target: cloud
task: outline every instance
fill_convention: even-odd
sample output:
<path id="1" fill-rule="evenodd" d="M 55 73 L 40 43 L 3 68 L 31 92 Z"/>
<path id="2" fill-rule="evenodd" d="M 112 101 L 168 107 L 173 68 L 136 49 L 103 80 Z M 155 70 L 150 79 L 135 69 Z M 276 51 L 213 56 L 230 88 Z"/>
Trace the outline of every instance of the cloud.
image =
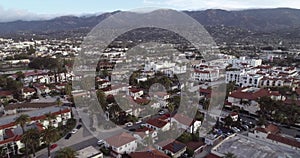
<path id="1" fill-rule="evenodd" d="M 230 9 L 228 10 L 235 9 L 239 9 L 258 8 L 270 8 L 285 7 L 296 8 L 300 8 L 300 1 L 292 0 L 272 0 L 272 2 L 269 1 L 271 0 L 144 0 L 144 4 L 148 6 L 157 6 L 167 8 L 171 8 L 181 10 L 189 10 L 210 9 Z"/>
<path id="2" fill-rule="evenodd" d="M 45 20 L 54 18 L 58 16 L 62 16 L 59 14 L 38 14 L 30 12 L 26 10 L 14 9 L 4 9 L 4 8 L 0 6 L 0 22 L 8 22 L 20 20 L 26 21 L 41 20 Z"/>

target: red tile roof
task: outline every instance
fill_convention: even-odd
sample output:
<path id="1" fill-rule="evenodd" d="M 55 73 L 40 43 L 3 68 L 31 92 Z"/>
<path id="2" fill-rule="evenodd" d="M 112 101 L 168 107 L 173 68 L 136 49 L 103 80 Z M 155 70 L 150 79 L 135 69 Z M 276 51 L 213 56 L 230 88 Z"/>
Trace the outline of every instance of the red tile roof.
<path id="1" fill-rule="evenodd" d="M 0 125 L 0 129 L 4 129 L 12 127 L 16 125 L 14 122 L 9 123 L 4 125 Z"/>
<path id="2" fill-rule="evenodd" d="M 196 150 L 203 146 L 205 146 L 205 143 L 201 141 L 191 141 L 187 143 L 186 144 L 187 148 L 191 149 L 195 151 Z"/>
<path id="3" fill-rule="evenodd" d="M 127 133 L 121 133 L 121 134 L 110 137 L 105 140 L 110 146 L 117 147 L 117 148 L 129 143 L 134 141 L 137 139 L 131 135 Z"/>
<path id="4" fill-rule="evenodd" d="M 13 91 L 5 90 L 0 90 L 0 97 L 7 96 L 12 96 L 13 95 Z"/>
<path id="5" fill-rule="evenodd" d="M 160 119 L 154 119 L 156 118 L 147 120 L 147 122 L 146 123 L 155 127 L 160 128 L 164 127 L 168 122 L 164 120 Z"/>
<path id="6" fill-rule="evenodd" d="M 209 154 L 204 158 L 222 158 L 218 156 L 211 153 Z"/>
<path id="7" fill-rule="evenodd" d="M 252 92 L 244 91 L 242 91 L 246 89 L 240 89 L 235 91 L 234 91 L 228 96 L 235 98 L 241 99 L 256 100 L 260 98 L 260 97 L 269 96 L 277 96 L 279 95 L 278 92 L 275 92 L 269 91 L 266 89 L 260 89 L 256 91 Z"/>
<path id="8" fill-rule="evenodd" d="M 164 146 L 163 149 L 166 150 L 173 152 L 171 153 L 176 153 L 180 151 L 186 147 L 186 145 L 176 140 Z"/>
<path id="9" fill-rule="evenodd" d="M 270 134 L 266 137 L 269 139 L 285 144 L 299 148 L 300 148 L 300 142 L 297 141 L 297 140 L 281 136 L 281 135 L 274 134 Z"/>
<path id="10" fill-rule="evenodd" d="M 278 126 L 271 124 L 270 123 L 267 127 L 263 128 L 259 127 L 254 130 L 256 130 L 261 132 L 266 133 L 276 134 L 280 132 L 280 128 L 279 130 Z"/>
<path id="11" fill-rule="evenodd" d="M 136 152 L 134 152 L 128 155 L 132 158 L 169 158 L 169 156 L 157 150 L 152 150 L 152 151 Z"/>
<path id="12" fill-rule="evenodd" d="M 177 114 L 172 118 L 174 119 L 180 123 L 184 125 L 189 126 L 191 125 L 195 122 L 194 119 L 191 118 L 187 116 L 181 114 Z"/>
<path id="13" fill-rule="evenodd" d="M 10 143 L 8 142 L 19 141 L 21 138 L 21 136 L 17 135 L 15 137 L 9 138 L 2 141 L 0 141 L 0 145 Z"/>

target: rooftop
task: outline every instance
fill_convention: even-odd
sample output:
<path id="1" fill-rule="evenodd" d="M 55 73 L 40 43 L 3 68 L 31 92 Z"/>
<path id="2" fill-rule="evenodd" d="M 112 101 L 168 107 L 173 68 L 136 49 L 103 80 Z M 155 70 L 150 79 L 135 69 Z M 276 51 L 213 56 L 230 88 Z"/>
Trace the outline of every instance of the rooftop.
<path id="1" fill-rule="evenodd" d="M 248 137 L 238 135 L 224 140 L 221 145 L 212 149 L 212 150 L 217 152 L 219 154 L 224 154 L 230 152 L 237 156 L 239 158 L 260 158 L 281 157 L 300 157 L 300 152 L 296 150 L 278 145 L 279 144 L 274 144 L 255 139 Z"/>

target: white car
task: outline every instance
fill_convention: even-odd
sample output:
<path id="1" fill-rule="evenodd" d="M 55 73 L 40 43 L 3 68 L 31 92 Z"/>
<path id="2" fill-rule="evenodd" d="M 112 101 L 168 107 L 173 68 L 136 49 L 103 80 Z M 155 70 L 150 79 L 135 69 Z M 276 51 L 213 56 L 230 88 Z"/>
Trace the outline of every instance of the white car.
<path id="1" fill-rule="evenodd" d="M 129 122 L 124 125 L 128 127 L 134 126 L 133 125 L 133 123 L 131 122 Z"/>
<path id="2" fill-rule="evenodd" d="M 165 111 L 161 111 L 160 110 L 159 115 L 164 115 L 165 113 Z"/>
<path id="3" fill-rule="evenodd" d="M 139 124 L 142 123 L 142 120 L 138 120 L 140 121 L 135 122 L 135 124 Z"/>
<path id="4" fill-rule="evenodd" d="M 70 133 L 74 134 L 78 132 L 78 129 L 73 129 Z"/>
<path id="5" fill-rule="evenodd" d="M 104 140 L 98 140 L 97 144 L 100 145 L 104 144 Z"/>

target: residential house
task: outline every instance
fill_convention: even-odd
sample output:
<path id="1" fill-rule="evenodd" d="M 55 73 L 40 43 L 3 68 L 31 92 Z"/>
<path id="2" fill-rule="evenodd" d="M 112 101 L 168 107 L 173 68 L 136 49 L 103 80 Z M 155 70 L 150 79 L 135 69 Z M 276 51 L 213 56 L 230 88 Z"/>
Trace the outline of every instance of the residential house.
<path id="1" fill-rule="evenodd" d="M 144 126 L 146 126 L 147 127 L 155 130 L 166 131 L 170 130 L 170 122 L 164 119 L 158 118 L 150 118 L 152 119 L 148 119 L 146 122 Z"/>
<path id="2" fill-rule="evenodd" d="M 201 121 L 196 120 L 182 114 L 177 114 L 171 118 L 171 123 L 173 124 L 175 123 L 178 129 L 183 129 L 183 130 L 188 132 L 191 133 L 196 133 L 196 132 L 199 128 L 201 125 Z"/>
<path id="3" fill-rule="evenodd" d="M 157 149 L 172 157 L 177 158 L 181 156 L 183 154 L 184 154 L 187 148 L 188 147 L 184 144 L 176 140 L 172 139 L 170 139 L 157 143 L 156 148 L 157 146 Z"/>
<path id="4" fill-rule="evenodd" d="M 137 139 L 131 135 L 127 133 L 120 133 L 122 134 L 115 135 L 106 139 L 105 140 L 105 146 L 111 148 L 111 156 L 118 158 L 121 158 L 123 153 L 124 154 L 127 153 L 127 154 L 131 153 L 135 151 L 137 147 Z"/>

